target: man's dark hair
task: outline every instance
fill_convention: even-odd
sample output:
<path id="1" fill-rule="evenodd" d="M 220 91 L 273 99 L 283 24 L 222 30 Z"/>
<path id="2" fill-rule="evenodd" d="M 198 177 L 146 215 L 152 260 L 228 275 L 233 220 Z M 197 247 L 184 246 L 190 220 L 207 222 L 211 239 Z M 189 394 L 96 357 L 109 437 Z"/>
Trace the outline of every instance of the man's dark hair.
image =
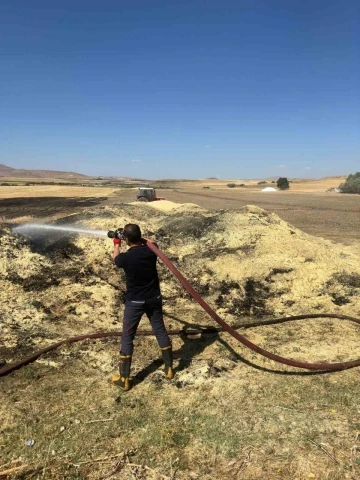
<path id="1" fill-rule="evenodd" d="M 140 227 L 136 224 L 126 224 L 124 228 L 124 235 L 129 242 L 134 244 L 140 242 L 141 240 L 141 232 Z"/>

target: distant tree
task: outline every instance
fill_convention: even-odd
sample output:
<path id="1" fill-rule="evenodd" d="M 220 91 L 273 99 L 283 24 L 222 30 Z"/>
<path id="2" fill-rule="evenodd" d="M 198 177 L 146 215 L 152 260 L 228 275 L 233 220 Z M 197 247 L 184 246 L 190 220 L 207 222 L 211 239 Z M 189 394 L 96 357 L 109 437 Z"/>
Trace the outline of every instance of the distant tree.
<path id="1" fill-rule="evenodd" d="M 267 184 L 267 182 L 265 181 L 259 181 L 258 184 L 259 185 Z"/>
<path id="2" fill-rule="evenodd" d="M 350 174 L 347 178 L 345 182 L 339 186 L 340 191 L 343 193 L 351 193 L 360 194 L 360 172 L 356 172 L 355 174 Z"/>
<path id="3" fill-rule="evenodd" d="M 228 183 L 227 186 L 229 188 L 235 188 L 236 186 L 236 184 L 234 183 Z"/>
<path id="4" fill-rule="evenodd" d="M 280 177 L 277 181 L 277 187 L 281 190 L 285 190 L 290 188 L 289 182 L 287 178 L 285 177 Z"/>
<path id="5" fill-rule="evenodd" d="M 247 186 L 243 183 L 241 184 L 236 185 L 239 187 L 245 187 Z"/>
<path id="6" fill-rule="evenodd" d="M 272 184 L 276 183 L 274 180 L 271 182 Z"/>

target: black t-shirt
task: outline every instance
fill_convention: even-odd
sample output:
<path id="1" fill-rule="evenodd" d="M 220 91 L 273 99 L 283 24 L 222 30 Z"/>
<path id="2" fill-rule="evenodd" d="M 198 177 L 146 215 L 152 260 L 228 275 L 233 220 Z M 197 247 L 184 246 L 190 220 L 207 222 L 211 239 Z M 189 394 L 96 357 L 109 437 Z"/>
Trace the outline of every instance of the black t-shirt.
<path id="1" fill-rule="evenodd" d="M 126 277 L 126 285 L 127 289 L 126 296 L 126 300 L 138 301 L 142 301 L 161 295 L 158 275 L 156 267 L 157 255 L 146 245 L 132 246 L 127 252 L 119 254 L 114 260 L 117 267 L 124 269 Z"/>

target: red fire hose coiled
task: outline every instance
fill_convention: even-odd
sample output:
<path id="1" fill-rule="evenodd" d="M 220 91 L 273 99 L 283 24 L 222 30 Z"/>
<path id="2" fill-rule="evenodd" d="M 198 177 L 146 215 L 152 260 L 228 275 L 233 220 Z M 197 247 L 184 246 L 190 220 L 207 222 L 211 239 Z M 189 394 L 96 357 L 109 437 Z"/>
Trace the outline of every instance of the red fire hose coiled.
<path id="1" fill-rule="evenodd" d="M 212 333 L 226 331 L 241 343 L 253 351 L 267 358 L 283 364 L 299 368 L 322 371 L 329 371 L 342 370 L 355 367 L 360 366 L 360 359 L 345 362 L 331 363 L 322 362 L 320 363 L 310 363 L 286 358 L 270 352 L 255 344 L 239 333 L 222 319 L 215 312 L 194 289 L 175 266 L 171 262 L 152 242 L 147 241 L 147 245 L 165 264 L 188 292 L 200 305 L 222 328 L 217 328 L 209 327 L 189 330 L 183 329 L 168 331 L 169 335 L 181 334 L 194 335 L 201 333 Z M 101 333 L 87 334 L 73 337 L 57 342 L 45 348 L 18 362 L 0 369 L 0 377 L 5 376 L 22 367 L 33 362 L 43 354 L 52 351 L 64 344 L 72 343 L 88 339 L 93 339 L 104 338 L 114 336 L 121 336 L 122 332 L 103 332 Z M 351 321 L 360 325 L 360 319 L 344 315 L 330 314 L 307 314 L 280 318 L 257 323 L 243 325 L 238 328 L 247 328 L 259 326 L 279 324 L 285 322 L 305 319 L 328 318 L 333 318 Z M 136 334 L 146 336 L 152 335 L 152 331 L 140 331 Z"/>
<path id="2" fill-rule="evenodd" d="M 295 367 L 313 370 L 340 370 L 358 366 L 360 366 L 360 359 L 346 362 L 331 363 L 311 363 L 289 359 L 283 357 L 267 351 L 261 347 L 253 343 L 235 330 L 217 315 L 215 311 L 208 305 L 170 261 L 153 243 L 147 242 L 148 247 L 162 260 L 189 293 L 212 318 L 229 333 L 236 339 L 248 348 L 265 357 L 280 363 Z M 353 321 L 360 324 L 360 320 L 349 317 L 342 316 L 342 318 Z M 319 318 L 317 315 L 310 315 L 306 318 Z M 328 314 L 326 317 L 338 318 L 338 316 Z M 289 317 L 289 319 L 295 320 L 297 317 Z"/>

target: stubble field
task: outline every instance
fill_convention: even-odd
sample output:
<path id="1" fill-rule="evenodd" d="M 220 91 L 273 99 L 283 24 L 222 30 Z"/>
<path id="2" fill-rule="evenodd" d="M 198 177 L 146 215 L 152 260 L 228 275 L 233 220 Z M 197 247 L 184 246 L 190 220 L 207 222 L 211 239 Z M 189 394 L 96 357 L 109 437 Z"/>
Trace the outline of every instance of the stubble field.
<path id="1" fill-rule="evenodd" d="M 117 365 L 117 340 L 91 341 L 65 346 L 1 380 L 0 474 L 5 478 L 184 479 L 354 479 L 359 477 L 360 447 L 359 369 L 329 373 L 311 373 L 278 365 L 250 352 L 226 334 L 173 337 L 176 375 L 173 382 L 163 380 L 156 341 L 150 337 L 136 339 L 133 368 L 135 389 L 123 395 L 108 382 Z M 155 237 L 164 251 L 219 314 L 233 326 L 288 315 L 306 313 L 338 313 L 360 317 L 360 266 L 359 237 L 360 197 L 326 193 L 321 191 L 265 194 L 252 187 L 245 191 L 227 189 L 222 184 L 213 190 L 182 183 L 157 193 L 180 205 L 125 205 L 134 200 L 135 190 L 125 189 L 95 196 L 37 198 L 33 197 L 0 200 L 2 221 L 0 285 L 2 291 L 0 360 L 9 364 L 61 338 L 77 334 L 121 329 L 124 281 L 111 262 L 112 241 L 90 237 L 25 239 L 13 236 L 10 226 L 35 219 L 108 230 L 132 221 L 138 223 L 144 232 Z M 279 354 L 308 361 L 346 361 L 358 357 L 359 329 L 346 322 L 327 319 L 239 330 L 251 340 Z M 212 321 L 182 290 L 163 265 L 159 264 L 164 300 L 165 321 L 169 328 L 212 325 Z M 24 445 L 27 438 L 36 441 L 32 447 Z M 149 328 L 145 317 L 140 328 Z"/>

